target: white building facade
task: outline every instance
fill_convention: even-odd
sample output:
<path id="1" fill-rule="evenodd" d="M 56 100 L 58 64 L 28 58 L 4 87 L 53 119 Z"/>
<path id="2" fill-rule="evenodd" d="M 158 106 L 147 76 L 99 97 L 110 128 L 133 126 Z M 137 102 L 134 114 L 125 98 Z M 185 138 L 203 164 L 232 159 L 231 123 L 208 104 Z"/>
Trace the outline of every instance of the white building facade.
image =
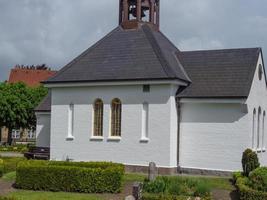
<path id="1" fill-rule="evenodd" d="M 161 173 L 185 172 L 207 174 L 225 174 L 242 169 L 241 162 L 242 153 L 246 148 L 251 148 L 257 152 L 263 166 L 267 164 L 266 149 L 267 142 L 266 127 L 267 95 L 265 70 L 260 48 L 199 51 L 185 52 L 179 51 L 158 29 L 158 24 L 153 21 L 146 23 L 141 20 L 137 22 L 127 19 L 109 34 L 71 62 L 45 83 L 50 90 L 49 96 L 42 102 L 36 110 L 37 120 L 37 146 L 50 147 L 50 160 L 98 161 L 111 161 L 125 164 L 130 171 L 145 171 L 150 162 L 156 163 Z"/>

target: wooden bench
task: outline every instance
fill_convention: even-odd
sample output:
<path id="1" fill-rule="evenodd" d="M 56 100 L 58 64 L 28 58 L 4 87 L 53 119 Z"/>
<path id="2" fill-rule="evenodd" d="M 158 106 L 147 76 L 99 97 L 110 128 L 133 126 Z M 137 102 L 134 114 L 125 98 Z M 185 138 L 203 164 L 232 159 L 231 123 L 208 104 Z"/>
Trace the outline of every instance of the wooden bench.
<path id="1" fill-rule="evenodd" d="M 45 160 L 49 160 L 50 158 L 50 148 L 46 147 L 30 147 L 29 152 L 24 153 L 24 157 L 28 159 Z"/>

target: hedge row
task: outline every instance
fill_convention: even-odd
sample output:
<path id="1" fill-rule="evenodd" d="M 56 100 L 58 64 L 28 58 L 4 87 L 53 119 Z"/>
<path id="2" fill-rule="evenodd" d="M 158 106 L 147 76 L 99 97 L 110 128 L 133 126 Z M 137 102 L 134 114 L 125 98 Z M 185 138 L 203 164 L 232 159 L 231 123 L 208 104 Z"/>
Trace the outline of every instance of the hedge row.
<path id="1" fill-rule="evenodd" d="M 0 195 L 0 200 L 17 200 L 13 197 L 1 197 Z"/>
<path id="2" fill-rule="evenodd" d="M 236 185 L 238 189 L 240 197 L 240 200 L 266 200 L 267 198 L 267 193 L 265 192 L 260 191 L 256 190 L 253 189 L 248 186 L 249 179 L 246 177 L 238 177 L 236 181 Z"/>
<path id="3" fill-rule="evenodd" d="M 124 173 L 124 166 L 120 164 L 111 163 L 103 162 L 67 162 L 45 161 L 35 161 L 32 160 L 28 161 L 24 161 L 19 163 L 17 167 L 16 185 L 18 188 L 32 190 L 57 191 L 73 192 L 96 193 L 116 193 L 120 192 L 122 185 L 122 180 Z"/>
<path id="4" fill-rule="evenodd" d="M 189 197 L 181 196 L 168 195 L 162 194 L 154 194 L 144 193 L 142 197 L 142 200 L 186 200 L 190 199 Z M 206 198 L 201 198 L 201 200 L 211 200 L 211 198 L 209 197 L 204 197 Z"/>
<path id="5" fill-rule="evenodd" d="M 0 152 L 18 152 L 22 153 L 27 152 L 29 148 L 28 149 L 28 145 L 14 145 L 12 146 L 0 146 Z"/>
<path id="6" fill-rule="evenodd" d="M 4 163 L 2 159 L 0 159 L 0 177 L 2 177 L 4 172 Z"/>

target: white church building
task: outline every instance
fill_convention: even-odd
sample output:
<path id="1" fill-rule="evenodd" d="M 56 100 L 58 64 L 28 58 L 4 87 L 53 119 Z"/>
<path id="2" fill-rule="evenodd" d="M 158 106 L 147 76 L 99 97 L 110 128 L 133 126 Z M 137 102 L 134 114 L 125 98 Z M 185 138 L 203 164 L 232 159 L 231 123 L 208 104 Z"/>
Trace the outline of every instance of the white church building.
<path id="1" fill-rule="evenodd" d="M 253 48 L 195 51 L 181 51 L 170 42 L 159 30 L 159 0 L 120 0 L 120 11 L 119 26 L 63 68 L 54 76 L 44 83 L 49 90 L 49 94 L 36 109 L 37 123 L 37 146 L 44 147 L 50 147 L 50 160 L 62 160 L 71 159 L 75 161 L 111 161 L 125 164 L 129 171 L 145 171 L 150 162 L 154 162 L 159 168 L 160 173 L 165 174 L 179 172 L 211 174 L 229 173 L 233 171 L 242 169 L 241 162 L 242 152 L 247 148 L 251 148 L 257 152 L 262 165 L 267 165 L 267 159 L 266 146 L 267 142 L 266 125 L 267 98 L 266 77 L 261 48 Z"/>

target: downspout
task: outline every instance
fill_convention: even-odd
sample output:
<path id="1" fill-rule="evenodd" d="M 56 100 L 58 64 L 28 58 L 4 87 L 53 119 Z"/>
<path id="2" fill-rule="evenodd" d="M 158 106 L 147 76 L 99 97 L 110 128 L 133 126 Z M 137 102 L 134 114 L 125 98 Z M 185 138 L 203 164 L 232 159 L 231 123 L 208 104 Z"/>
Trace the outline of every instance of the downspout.
<path id="1" fill-rule="evenodd" d="M 176 101 L 177 113 L 177 127 L 178 125 L 177 130 L 177 173 L 181 173 L 180 162 L 180 125 L 181 109 L 180 98 L 176 97 Z"/>

